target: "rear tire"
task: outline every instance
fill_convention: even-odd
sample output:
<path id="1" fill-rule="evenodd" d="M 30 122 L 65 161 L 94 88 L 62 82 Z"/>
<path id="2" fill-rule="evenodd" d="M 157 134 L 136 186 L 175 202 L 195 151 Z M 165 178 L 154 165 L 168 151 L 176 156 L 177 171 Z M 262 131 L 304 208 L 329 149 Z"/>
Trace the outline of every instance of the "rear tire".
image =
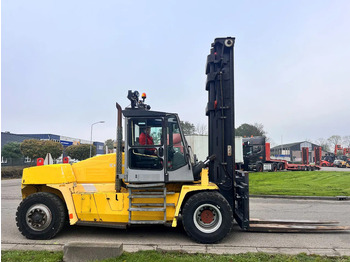
<path id="1" fill-rule="evenodd" d="M 231 207 L 225 198 L 220 193 L 215 191 L 211 192 L 205 191 L 196 194 L 190 197 L 186 202 L 183 208 L 183 225 L 186 232 L 192 239 L 200 243 L 208 244 L 215 243 L 221 240 L 231 231 L 233 224 L 233 213 Z"/>
<path id="2" fill-rule="evenodd" d="M 273 172 L 277 172 L 278 170 L 277 164 L 273 164 L 272 166 L 272 170 Z"/>
<path id="3" fill-rule="evenodd" d="M 284 167 L 283 163 L 278 163 L 278 170 L 282 171 L 284 168 Z"/>
<path id="4" fill-rule="evenodd" d="M 16 217 L 17 226 L 19 230 L 26 238 L 31 239 L 50 239 L 54 237 L 58 232 L 60 232 L 64 225 L 66 220 L 66 209 L 64 204 L 62 200 L 57 196 L 51 193 L 39 192 L 31 195 L 24 199 L 20 204 L 17 210 Z"/>
<path id="5" fill-rule="evenodd" d="M 258 171 L 256 172 L 263 172 L 263 165 L 261 164 L 257 164 L 256 170 Z"/>

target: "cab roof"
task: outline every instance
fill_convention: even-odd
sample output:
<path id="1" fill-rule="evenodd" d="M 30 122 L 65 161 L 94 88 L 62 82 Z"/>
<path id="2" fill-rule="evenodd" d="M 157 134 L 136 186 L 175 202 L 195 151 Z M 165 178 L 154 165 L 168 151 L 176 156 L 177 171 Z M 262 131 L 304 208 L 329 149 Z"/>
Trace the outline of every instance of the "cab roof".
<path id="1" fill-rule="evenodd" d="M 171 113 L 156 111 L 151 111 L 142 109 L 134 108 L 125 108 L 122 112 L 125 117 L 164 117 L 170 115 L 178 115 L 175 113 Z"/>

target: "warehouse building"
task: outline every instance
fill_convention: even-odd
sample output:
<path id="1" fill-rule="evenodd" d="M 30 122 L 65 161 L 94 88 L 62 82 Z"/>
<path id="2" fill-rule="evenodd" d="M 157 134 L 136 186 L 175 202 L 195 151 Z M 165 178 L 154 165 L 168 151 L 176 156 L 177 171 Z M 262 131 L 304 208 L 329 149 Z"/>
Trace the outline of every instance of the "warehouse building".
<path id="1" fill-rule="evenodd" d="M 20 143 L 24 141 L 24 140 L 33 139 L 33 137 L 30 137 L 25 135 L 21 135 L 15 134 L 8 132 L 1 132 L 1 150 L 5 144 L 12 142 L 16 142 Z"/>
<path id="2" fill-rule="evenodd" d="M 301 162 L 302 160 L 302 148 L 308 148 L 309 150 L 309 162 L 314 162 L 315 158 L 315 153 L 314 151 L 315 147 L 319 147 L 319 145 L 306 141 L 302 141 L 304 142 L 298 142 L 286 144 L 279 145 L 272 148 L 271 149 L 271 158 L 277 159 L 281 159 L 286 160 L 290 162 Z"/>

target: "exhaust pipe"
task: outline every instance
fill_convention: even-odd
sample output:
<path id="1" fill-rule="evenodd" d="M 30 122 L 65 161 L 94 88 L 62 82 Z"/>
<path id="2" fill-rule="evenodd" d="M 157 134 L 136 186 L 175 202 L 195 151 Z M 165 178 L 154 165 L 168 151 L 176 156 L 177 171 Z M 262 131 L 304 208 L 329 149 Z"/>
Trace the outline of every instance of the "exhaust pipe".
<path id="1" fill-rule="evenodd" d="M 117 128 L 117 139 L 116 158 L 116 179 L 115 186 L 116 192 L 120 192 L 121 188 L 121 184 L 122 182 L 120 178 L 119 177 L 122 173 L 122 110 L 121 106 L 117 103 L 116 102 L 116 107 L 118 111 Z"/>

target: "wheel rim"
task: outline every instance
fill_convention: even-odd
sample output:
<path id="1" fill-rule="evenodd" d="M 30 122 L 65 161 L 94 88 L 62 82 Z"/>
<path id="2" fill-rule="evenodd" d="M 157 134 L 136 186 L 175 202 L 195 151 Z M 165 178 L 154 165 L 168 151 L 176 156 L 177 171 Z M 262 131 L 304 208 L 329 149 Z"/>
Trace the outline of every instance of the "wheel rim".
<path id="1" fill-rule="evenodd" d="M 26 222 L 27 224 L 32 230 L 37 231 L 42 231 L 46 229 L 50 224 L 52 220 L 52 215 L 50 210 L 46 205 L 42 204 L 38 204 L 31 206 L 28 210 L 26 214 Z"/>
<path id="2" fill-rule="evenodd" d="M 209 204 L 203 204 L 196 209 L 193 216 L 193 220 L 195 225 L 197 229 L 204 233 L 212 233 L 214 232 L 221 226 L 222 222 L 222 216 L 220 211 L 219 208 L 213 205 Z"/>

